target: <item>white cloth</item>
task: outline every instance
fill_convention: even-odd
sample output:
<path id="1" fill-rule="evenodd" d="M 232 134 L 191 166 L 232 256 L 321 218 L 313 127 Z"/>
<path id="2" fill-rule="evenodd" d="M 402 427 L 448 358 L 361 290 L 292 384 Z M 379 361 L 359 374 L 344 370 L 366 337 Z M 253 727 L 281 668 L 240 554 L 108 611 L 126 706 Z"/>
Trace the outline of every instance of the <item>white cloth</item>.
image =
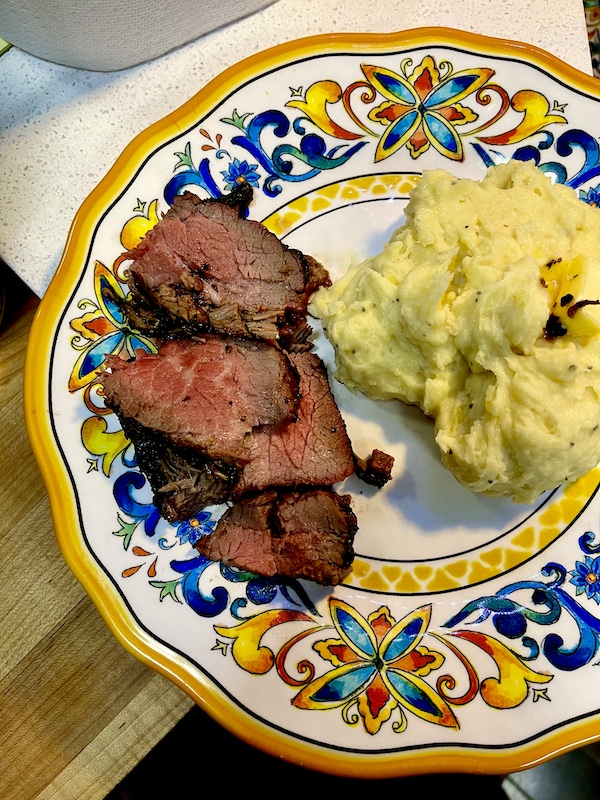
<path id="1" fill-rule="evenodd" d="M 0 35 L 12 44 L 33 55 L 58 64 L 91 70 L 111 71 L 127 68 L 164 54 L 207 33 L 252 13 L 274 1 L 272 0 L 171 0 L 0 0 Z"/>

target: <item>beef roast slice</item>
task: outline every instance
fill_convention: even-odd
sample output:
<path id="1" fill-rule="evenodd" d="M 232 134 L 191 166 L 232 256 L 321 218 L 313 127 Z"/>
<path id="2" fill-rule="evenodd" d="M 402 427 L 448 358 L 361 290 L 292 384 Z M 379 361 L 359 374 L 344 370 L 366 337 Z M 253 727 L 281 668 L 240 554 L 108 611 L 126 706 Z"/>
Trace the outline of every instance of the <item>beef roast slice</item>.
<path id="1" fill-rule="evenodd" d="M 261 575 L 308 579 L 323 585 L 337 585 L 349 574 L 354 556 L 353 542 L 357 527 L 356 518 L 350 506 L 350 498 L 321 488 L 306 491 L 277 494 L 271 491 L 250 496 L 234 504 L 220 520 L 214 532 L 196 543 L 197 550 L 208 558 Z"/>
<path id="2" fill-rule="evenodd" d="M 237 468 L 225 462 L 204 457 L 197 449 L 186 447 L 176 447 L 164 434 L 144 427 L 132 418 L 123 418 L 122 425 L 125 434 L 134 445 L 137 464 L 148 480 L 153 493 L 153 502 L 162 517 L 172 522 L 188 519 L 198 512 L 199 508 L 223 503 L 229 499 L 233 485 L 237 477 Z"/>
<path id="3" fill-rule="evenodd" d="M 308 579 L 324 585 L 337 585 L 350 573 L 354 556 L 353 542 L 357 529 L 357 520 L 350 506 L 350 497 L 346 495 L 340 496 L 332 491 L 312 490 L 305 492 L 297 492 L 282 495 L 277 506 L 277 526 L 280 532 L 277 542 L 277 568 L 278 574 Z"/>
<path id="4" fill-rule="evenodd" d="M 207 336 L 202 341 L 177 340 L 164 343 L 155 355 L 139 351 L 135 360 L 127 362 L 115 357 L 108 361 L 112 372 L 101 375 L 106 405 L 116 412 L 120 420 L 133 419 L 145 428 L 163 434 L 174 447 L 195 447 L 204 457 L 220 460 L 232 464 L 242 464 L 250 458 L 248 434 L 257 426 L 278 425 L 294 417 L 297 407 L 298 380 L 285 353 L 264 343 L 245 340 L 226 340 L 216 336 Z"/>
<path id="5" fill-rule="evenodd" d="M 354 471 L 354 465 L 352 449 L 342 417 L 331 392 L 324 363 L 314 354 L 306 352 L 289 355 L 298 373 L 300 399 L 296 419 L 284 425 L 266 425 L 255 429 L 249 442 L 250 458 L 240 469 L 240 476 L 234 490 L 234 496 L 238 497 L 249 491 L 261 491 L 269 487 L 328 486 L 344 479 Z"/>
<path id="6" fill-rule="evenodd" d="M 276 492 L 272 491 L 246 497 L 233 505 L 220 519 L 213 533 L 200 539 L 194 546 L 201 554 L 214 561 L 219 561 L 260 575 L 271 576 L 277 573 L 277 566 L 275 556 L 272 551 L 272 537 L 271 522 L 276 496 Z"/>
<path id="7" fill-rule="evenodd" d="M 127 256 L 132 259 L 129 282 L 132 296 L 129 307 L 125 304 L 124 311 L 139 329 L 158 321 L 162 329 L 171 326 L 202 330 L 211 329 L 231 335 L 261 335 L 261 326 L 266 330 L 266 338 L 272 338 L 278 323 L 283 325 L 299 314 L 304 314 L 309 297 L 318 286 L 330 284 L 326 270 L 315 260 L 287 247 L 263 225 L 240 215 L 238 208 L 221 201 L 201 199 L 192 193 L 187 192 L 176 197 L 171 208 L 163 218 Z M 214 313 L 218 309 L 227 309 L 225 314 Z M 155 304 L 161 310 L 157 313 L 151 309 Z"/>

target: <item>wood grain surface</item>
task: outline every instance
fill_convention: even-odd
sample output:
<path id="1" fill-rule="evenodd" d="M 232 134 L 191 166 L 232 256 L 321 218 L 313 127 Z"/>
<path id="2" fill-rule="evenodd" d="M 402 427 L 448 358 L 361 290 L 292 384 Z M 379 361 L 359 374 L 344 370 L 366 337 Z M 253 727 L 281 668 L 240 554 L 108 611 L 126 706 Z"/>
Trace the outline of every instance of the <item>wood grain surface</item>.
<path id="1" fill-rule="evenodd" d="M 194 704 L 183 692 L 140 663 L 118 643 L 63 560 L 56 543 L 46 492 L 26 434 L 23 411 L 23 368 L 29 332 L 38 301 L 26 289 L 9 279 L 8 312 L 10 316 L 0 331 L 0 604 L 0 799 L 23 800 L 59 798 L 63 800 L 93 800 L 104 797 Z"/>

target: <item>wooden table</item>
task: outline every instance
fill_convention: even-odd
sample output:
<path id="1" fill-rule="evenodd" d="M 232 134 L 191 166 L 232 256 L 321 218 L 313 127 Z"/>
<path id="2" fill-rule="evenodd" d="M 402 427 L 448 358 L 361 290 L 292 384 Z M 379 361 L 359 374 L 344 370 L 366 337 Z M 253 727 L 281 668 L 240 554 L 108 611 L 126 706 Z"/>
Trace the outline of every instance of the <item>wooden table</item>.
<path id="1" fill-rule="evenodd" d="M 194 704 L 180 689 L 136 660 L 113 637 L 83 589 L 66 566 L 57 547 L 46 492 L 26 434 L 23 411 L 23 368 L 28 336 L 38 300 L 9 275 L 8 311 L 11 317 L 0 332 L 0 551 L 0 798 L 8 800 L 42 799 L 87 800 L 103 798 Z"/>

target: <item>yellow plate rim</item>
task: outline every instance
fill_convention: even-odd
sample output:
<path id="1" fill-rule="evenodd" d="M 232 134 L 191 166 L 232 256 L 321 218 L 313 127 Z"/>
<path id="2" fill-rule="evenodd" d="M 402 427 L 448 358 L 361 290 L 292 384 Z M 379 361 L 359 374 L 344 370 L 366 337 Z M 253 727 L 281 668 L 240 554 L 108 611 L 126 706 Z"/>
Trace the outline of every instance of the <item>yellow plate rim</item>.
<path id="1" fill-rule="evenodd" d="M 62 259 L 35 316 L 29 340 L 25 370 L 24 402 L 27 431 L 48 492 L 57 540 L 65 560 L 98 609 L 113 634 L 129 652 L 183 689 L 202 709 L 237 737 L 275 756 L 320 771 L 347 777 L 383 778 L 440 772 L 465 772 L 483 774 L 501 774 L 533 767 L 555 756 L 600 739 L 600 723 L 595 717 L 570 724 L 525 743 L 496 750 L 473 747 L 437 746 L 429 750 L 399 752 L 392 755 L 342 753 L 296 739 L 254 719 L 231 702 L 225 694 L 201 678 L 191 679 L 184 661 L 157 648 L 156 642 L 134 623 L 124 603 L 85 550 L 78 521 L 76 504 L 50 428 L 46 400 L 49 383 L 50 343 L 66 297 L 70 295 L 79 277 L 74 268 L 86 246 L 101 210 L 129 180 L 142 161 L 155 150 L 157 145 L 193 124 L 202 108 L 211 106 L 231 90 L 269 68 L 318 53 L 364 50 L 380 52 L 405 46 L 467 47 L 497 57 L 513 58 L 547 70 L 573 88 L 600 97 L 597 80 L 533 45 L 441 27 L 426 27 L 388 33 L 332 33 L 293 40 L 252 55 L 216 76 L 188 101 L 135 136 L 81 206 L 71 226 Z M 40 373 L 45 379 L 40 387 Z"/>

